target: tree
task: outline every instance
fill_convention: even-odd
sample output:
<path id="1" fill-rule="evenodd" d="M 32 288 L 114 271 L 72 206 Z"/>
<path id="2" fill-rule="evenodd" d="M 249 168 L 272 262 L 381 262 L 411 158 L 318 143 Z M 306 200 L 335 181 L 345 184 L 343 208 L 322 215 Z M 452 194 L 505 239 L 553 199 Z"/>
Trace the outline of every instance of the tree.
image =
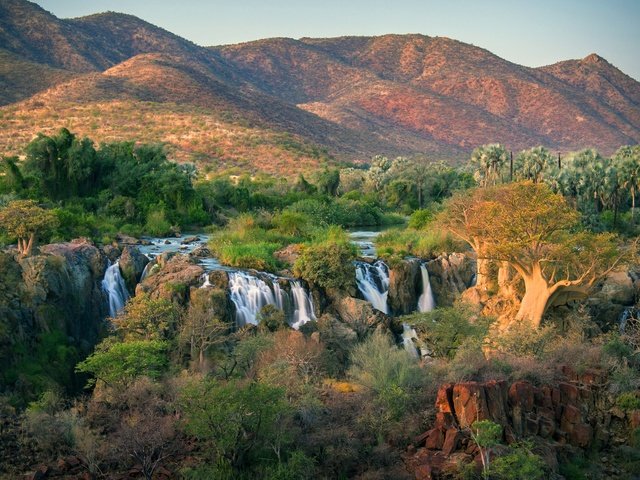
<path id="1" fill-rule="evenodd" d="M 185 432 L 199 439 L 210 443 L 214 454 L 213 462 L 224 461 L 236 469 L 241 469 L 247 466 L 249 454 L 257 454 L 269 448 L 272 440 L 280 435 L 280 428 L 285 424 L 282 417 L 289 414 L 290 408 L 284 397 L 284 390 L 258 382 L 248 382 L 232 381 L 225 383 L 209 379 L 200 379 L 185 387 L 180 394 L 180 402 L 185 421 L 184 426 Z"/>
<path id="2" fill-rule="evenodd" d="M 331 196 L 336 196 L 340 183 L 340 174 L 339 170 L 335 169 L 326 169 L 316 175 L 316 182 L 318 190 L 320 193 Z"/>
<path id="3" fill-rule="evenodd" d="M 529 180 L 538 183 L 543 179 L 544 173 L 553 163 L 554 159 L 549 151 L 541 146 L 521 151 L 516 158 L 514 167 L 516 180 Z"/>
<path id="4" fill-rule="evenodd" d="M 77 365 L 76 371 L 91 374 L 98 380 L 102 381 L 108 386 L 121 386 L 126 387 L 138 377 L 146 376 L 152 379 L 159 379 L 168 366 L 168 352 L 169 346 L 167 342 L 155 340 L 138 340 L 122 343 L 116 341 L 112 338 L 108 338 L 99 344 L 91 355 Z"/>
<path id="5" fill-rule="evenodd" d="M 617 151 L 614 157 L 618 165 L 618 169 L 621 185 L 628 191 L 631 196 L 631 221 L 635 224 L 635 209 L 636 197 L 640 188 L 640 144 L 633 146 L 623 146 Z"/>
<path id="6" fill-rule="evenodd" d="M 146 293 L 136 296 L 127 303 L 124 309 L 113 321 L 121 338 L 126 341 L 131 340 L 166 340 L 171 339 L 181 316 L 180 309 L 172 302 L 166 299 L 151 299 Z"/>
<path id="7" fill-rule="evenodd" d="M 500 425 L 488 420 L 481 420 L 473 422 L 471 426 L 470 431 L 471 437 L 478 447 L 482 463 L 483 471 L 483 478 L 488 479 L 490 470 L 491 449 L 500 443 L 502 435 L 502 428 Z M 465 420 L 469 423 L 469 418 Z"/>
<path id="8" fill-rule="evenodd" d="M 9 235 L 18 239 L 18 250 L 19 254 L 26 256 L 30 255 L 36 239 L 37 235 L 52 229 L 56 227 L 58 223 L 56 216 L 52 211 L 43 209 L 37 205 L 35 201 L 29 200 L 16 200 L 11 202 L 4 208 L 0 210 L 0 225 Z"/>
<path id="9" fill-rule="evenodd" d="M 474 176 L 480 187 L 494 186 L 500 182 L 502 170 L 509 157 L 507 150 L 500 144 L 488 144 L 474 149 L 470 159 L 471 164 L 474 165 L 476 170 Z"/>
<path id="10" fill-rule="evenodd" d="M 548 307 L 563 300 L 585 297 L 594 283 L 619 265 L 631 252 L 621 251 L 613 234 L 595 234 L 579 230 L 579 214 L 568 205 L 563 197 L 550 191 L 546 185 L 521 182 L 488 189 L 484 195 L 472 194 L 472 199 L 464 204 L 469 207 L 461 213 L 455 210 L 444 212 L 446 217 L 448 212 L 457 219 L 449 222 L 448 227 L 451 231 L 467 241 L 472 247 L 482 249 L 478 255 L 491 260 L 503 262 L 514 269 L 523 281 L 525 289 L 515 320 L 527 321 L 537 329 Z"/>
<path id="11" fill-rule="evenodd" d="M 224 305 L 226 300 L 224 292 L 219 290 L 200 289 L 191 296 L 189 307 L 180 332 L 180 343 L 189 347 L 191 360 L 197 359 L 198 368 L 201 372 L 205 370 L 207 353 L 214 347 L 224 344 L 228 339 L 228 335 L 230 330 L 229 325 L 221 320 L 225 316 Z"/>

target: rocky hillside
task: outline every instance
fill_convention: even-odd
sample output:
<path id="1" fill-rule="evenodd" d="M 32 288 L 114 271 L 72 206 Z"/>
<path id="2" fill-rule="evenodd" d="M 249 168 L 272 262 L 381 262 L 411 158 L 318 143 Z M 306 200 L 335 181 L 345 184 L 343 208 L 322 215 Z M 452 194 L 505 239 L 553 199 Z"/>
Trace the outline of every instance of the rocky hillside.
<path id="1" fill-rule="evenodd" d="M 515 150 L 540 144 L 563 151 L 593 146 L 610 155 L 618 146 L 640 141 L 640 84 L 594 53 L 583 60 L 572 60 L 537 69 L 516 65 L 478 47 L 446 38 L 420 35 L 394 35 L 321 39 L 272 39 L 219 47 L 203 48 L 130 15 L 107 13 L 67 20 L 59 19 L 26 0 L 0 0 L 0 104 L 0 149 L 17 155 L 38 129 L 49 133 L 61 125 L 99 141 L 130 139 L 165 142 L 175 159 L 209 164 L 216 169 L 239 166 L 245 169 L 296 173 L 333 160 L 365 161 L 375 154 L 398 155 L 427 154 L 433 157 L 462 161 L 476 145 L 498 141 Z"/>

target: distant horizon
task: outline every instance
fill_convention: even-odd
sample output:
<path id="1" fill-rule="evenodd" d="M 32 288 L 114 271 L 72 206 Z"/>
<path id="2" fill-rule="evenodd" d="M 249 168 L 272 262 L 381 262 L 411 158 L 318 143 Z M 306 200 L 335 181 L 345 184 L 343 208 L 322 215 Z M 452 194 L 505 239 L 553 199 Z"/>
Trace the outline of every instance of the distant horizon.
<path id="1" fill-rule="evenodd" d="M 231 5 L 223 1 L 185 0 L 178 5 L 167 0 L 35 0 L 38 5 L 60 18 L 73 18 L 110 11 L 133 15 L 201 46 L 215 46 L 249 42 L 271 38 L 321 38 L 419 34 L 431 37 L 446 37 L 485 49 L 512 63 L 534 68 L 550 65 L 561 61 L 583 59 L 594 52 L 634 79 L 640 82 L 640 56 L 637 51 L 640 40 L 640 2 L 633 0 L 567 0 L 563 1 L 541 0 L 535 4 L 522 0 L 496 0 L 485 2 L 470 0 L 451 0 L 446 2 L 431 0 L 399 0 L 391 7 L 382 0 L 353 0 L 349 2 L 326 0 L 322 5 L 312 1 L 274 0 L 267 2 L 247 0 Z"/>

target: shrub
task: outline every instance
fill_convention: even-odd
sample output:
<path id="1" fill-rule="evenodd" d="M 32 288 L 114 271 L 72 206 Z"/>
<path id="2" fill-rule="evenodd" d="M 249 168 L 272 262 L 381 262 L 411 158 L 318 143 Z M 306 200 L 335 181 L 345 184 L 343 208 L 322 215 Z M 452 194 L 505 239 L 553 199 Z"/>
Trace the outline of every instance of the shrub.
<path id="1" fill-rule="evenodd" d="M 167 235 L 171 233 L 171 225 L 166 219 L 164 210 L 153 210 L 148 213 L 147 217 L 147 221 L 144 228 L 146 232 L 151 235 L 158 236 L 163 236 Z"/>
<path id="2" fill-rule="evenodd" d="M 633 392 L 627 392 L 618 396 L 616 400 L 617 406 L 626 411 L 632 410 L 636 410 L 640 409 L 640 397 L 637 393 Z"/>
<path id="3" fill-rule="evenodd" d="M 426 209 L 420 209 L 413 212 L 409 218 L 408 227 L 413 229 L 420 230 L 425 229 L 431 222 L 433 218 L 433 214 L 430 210 Z"/>
<path id="4" fill-rule="evenodd" d="M 522 479 L 533 480 L 539 480 L 547 478 L 546 464 L 540 456 L 531 452 L 531 445 L 526 443 L 511 446 L 510 452 L 494 459 L 490 467 L 491 477 L 500 480 L 518 480 Z"/>
<path id="5" fill-rule="evenodd" d="M 491 320 L 485 317 L 480 317 L 468 306 L 462 304 L 452 307 L 437 308 L 429 312 L 414 314 L 406 318 L 405 322 L 411 324 L 415 329 L 419 339 L 434 356 L 451 359 L 455 357 L 458 349 L 469 338 L 477 340 L 478 343 L 482 342 L 488 331 L 488 327 Z"/>
<path id="6" fill-rule="evenodd" d="M 374 400 L 378 405 L 382 407 L 392 420 L 397 420 L 408 410 L 417 397 L 416 392 L 424 385 L 426 378 L 423 371 L 407 352 L 398 348 L 386 334 L 376 332 L 365 341 L 354 348 L 351 355 L 351 366 L 348 371 L 348 376 L 357 384 L 362 386 L 373 394 Z"/>
<path id="7" fill-rule="evenodd" d="M 355 276 L 355 268 L 354 263 L 356 256 L 356 248 L 350 243 L 342 239 L 337 240 L 329 238 L 324 243 L 305 245 L 294 266 L 294 273 L 310 283 L 326 289 L 331 288 L 347 291 L 353 287 Z"/>

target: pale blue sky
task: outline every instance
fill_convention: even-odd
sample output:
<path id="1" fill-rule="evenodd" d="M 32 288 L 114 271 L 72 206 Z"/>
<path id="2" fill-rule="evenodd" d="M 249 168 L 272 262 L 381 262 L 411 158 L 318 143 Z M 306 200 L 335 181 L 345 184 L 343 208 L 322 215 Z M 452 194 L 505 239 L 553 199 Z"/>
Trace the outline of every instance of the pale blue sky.
<path id="1" fill-rule="evenodd" d="M 40 5 L 62 19 L 110 10 L 132 14 L 201 45 L 219 45 L 272 37 L 323 37 L 347 35 L 376 35 L 388 33 L 420 33 L 432 36 L 445 36 L 483 47 L 510 61 L 529 66 L 541 66 L 568 59 L 582 58 L 591 53 L 597 53 L 634 78 L 640 80 L 640 0 L 332 0 L 311 1 L 300 0 L 35 0 Z"/>

